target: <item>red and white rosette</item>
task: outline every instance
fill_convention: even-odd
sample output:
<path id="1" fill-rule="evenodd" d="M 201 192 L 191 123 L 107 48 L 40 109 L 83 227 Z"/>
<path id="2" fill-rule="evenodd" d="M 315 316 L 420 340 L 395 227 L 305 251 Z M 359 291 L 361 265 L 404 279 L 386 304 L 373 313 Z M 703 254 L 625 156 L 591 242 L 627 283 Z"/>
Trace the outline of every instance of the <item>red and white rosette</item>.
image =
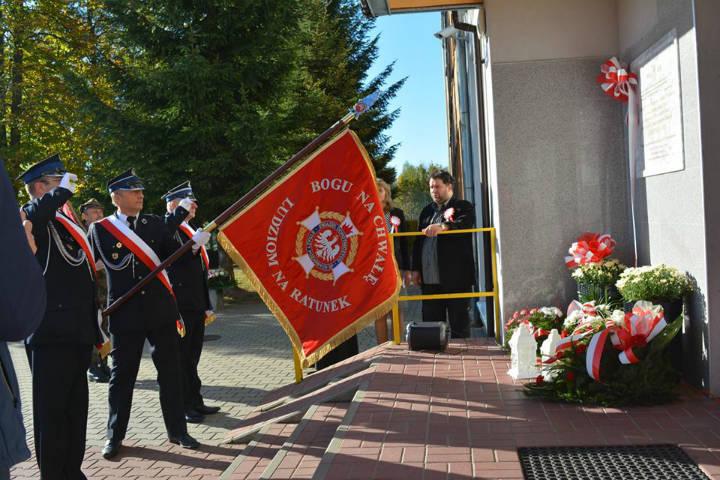
<path id="1" fill-rule="evenodd" d="M 397 233 L 399 232 L 399 228 L 401 221 L 399 217 L 393 215 L 393 216 L 390 217 L 391 231 L 390 233 Z"/>
<path id="2" fill-rule="evenodd" d="M 637 75 L 623 68 L 616 57 L 615 56 L 603 63 L 600 68 L 601 72 L 598 76 L 597 80 L 605 94 L 618 101 L 627 102 L 631 89 L 635 88 L 638 84 Z"/>
<path id="3" fill-rule="evenodd" d="M 616 57 L 612 57 L 601 65 L 597 81 L 605 94 L 617 101 L 627 103 L 628 107 L 627 114 L 628 136 L 628 152 L 630 171 L 630 198 L 635 260 L 634 265 L 637 266 L 637 235 L 636 218 L 634 205 L 635 201 L 636 152 L 638 137 L 638 106 L 636 96 L 636 91 L 639 85 L 637 74 L 631 72 L 622 66 Z"/>
<path id="4" fill-rule="evenodd" d="M 658 335 L 667 325 L 662 307 L 645 301 L 637 301 L 631 312 L 626 313 L 625 318 L 622 325 L 618 325 L 611 321 L 607 323 L 607 328 L 595 334 L 588 345 L 586 361 L 586 368 L 589 375 L 596 381 L 600 381 L 600 364 L 605 346 L 607 337 L 610 336 L 611 341 L 615 348 L 621 351 L 618 355 L 620 362 L 624 364 L 632 364 L 639 363 L 640 359 L 635 355 L 633 348 L 644 347 Z"/>
<path id="5" fill-rule="evenodd" d="M 454 221 L 455 209 L 451 207 L 451 208 L 446 209 L 443 214 L 444 219 L 448 222 L 452 222 Z"/>
<path id="6" fill-rule="evenodd" d="M 599 263 L 605 258 L 612 254 L 616 243 L 614 239 L 608 234 L 588 233 L 582 235 L 573 243 L 568 251 L 570 255 L 565 257 L 566 266 L 573 268 L 592 263 Z"/>

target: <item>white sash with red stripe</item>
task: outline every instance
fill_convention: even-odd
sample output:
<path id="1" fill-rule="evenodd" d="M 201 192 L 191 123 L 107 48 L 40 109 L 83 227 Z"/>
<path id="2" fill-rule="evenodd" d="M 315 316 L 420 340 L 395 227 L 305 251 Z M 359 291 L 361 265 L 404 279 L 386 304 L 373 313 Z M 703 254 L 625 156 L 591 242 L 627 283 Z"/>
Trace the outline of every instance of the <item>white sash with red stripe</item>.
<path id="1" fill-rule="evenodd" d="M 191 239 L 196 232 L 187 222 L 182 222 L 179 228 Z M 201 256 L 205 265 L 207 271 L 209 271 L 209 259 L 207 251 L 205 247 L 201 246 L 200 250 Z"/>
<path id="2" fill-rule="evenodd" d="M 73 221 L 60 212 L 56 212 L 55 219 L 66 229 L 79 245 L 86 255 L 86 259 L 94 276 L 96 276 L 96 270 L 93 252 L 88 241 L 85 233 L 83 229 Z"/>
<path id="3" fill-rule="evenodd" d="M 115 216 L 111 216 L 104 218 L 98 222 L 114 237 L 133 253 L 137 259 L 141 261 L 146 267 L 152 271 L 161 263 L 159 258 L 153 249 L 121 220 Z M 174 292 L 168 275 L 166 270 L 163 270 L 156 276 L 174 298 Z"/>

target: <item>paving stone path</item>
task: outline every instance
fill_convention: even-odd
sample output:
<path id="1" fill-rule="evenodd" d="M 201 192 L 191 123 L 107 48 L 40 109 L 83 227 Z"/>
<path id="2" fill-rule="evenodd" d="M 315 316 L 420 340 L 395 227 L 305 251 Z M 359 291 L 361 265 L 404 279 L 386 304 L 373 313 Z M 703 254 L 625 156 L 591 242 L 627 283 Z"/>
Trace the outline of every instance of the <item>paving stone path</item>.
<path id="1" fill-rule="evenodd" d="M 119 457 L 110 461 L 101 458 L 100 449 L 105 441 L 107 414 L 107 384 L 90 384 L 90 400 L 84 473 L 91 479 L 108 480 L 116 478 L 132 479 L 149 478 L 182 478 L 186 480 L 217 478 L 241 451 L 244 445 L 221 445 L 227 433 L 271 390 L 293 381 L 293 368 L 290 344 L 284 332 L 263 304 L 250 303 L 230 306 L 218 315 L 218 320 L 207 329 L 204 349 L 200 367 L 200 376 L 203 382 L 203 394 L 207 404 L 221 406 L 221 413 L 207 417 L 203 424 L 189 426 L 189 432 L 204 445 L 196 453 L 168 444 L 161 413 L 155 370 L 146 348 L 141 364 L 135 389 L 130 423 L 124 449 Z M 29 446 L 33 444 L 31 384 L 30 371 L 22 344 L 17 343 L 10 346 L 19 380 Z M 34 457 L 14 468 L 11 478 L 36 480 L 39 476 Z M 361 349 L 376 345 L 373 328 L 369 327 L 359 334 Z"/>

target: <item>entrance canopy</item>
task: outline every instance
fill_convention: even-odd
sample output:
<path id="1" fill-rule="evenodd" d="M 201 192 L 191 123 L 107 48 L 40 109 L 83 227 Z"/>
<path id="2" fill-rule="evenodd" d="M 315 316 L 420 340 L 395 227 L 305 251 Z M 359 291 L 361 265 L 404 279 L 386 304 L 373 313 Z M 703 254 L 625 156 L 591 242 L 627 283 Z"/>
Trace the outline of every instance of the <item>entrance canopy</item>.
<path id="1" fill-rule="evenodd" d="M 471 8 L 483 5 L 483 0 L 361 0 L 364 13 L 370 17 L 376 17 L 400 13 L 405 13 L 423 11 L 438 11 L 463 8 Z"/>

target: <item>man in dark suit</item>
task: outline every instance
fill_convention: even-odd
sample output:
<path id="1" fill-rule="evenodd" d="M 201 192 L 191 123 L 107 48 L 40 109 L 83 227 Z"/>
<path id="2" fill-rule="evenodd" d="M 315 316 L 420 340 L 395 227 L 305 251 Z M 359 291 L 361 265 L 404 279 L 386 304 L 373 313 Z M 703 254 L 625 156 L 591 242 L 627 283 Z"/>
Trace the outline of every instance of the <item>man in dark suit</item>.
<path id="1" fill-rule="evenodd" d="M 188 434 L 183 408 L 178 329 L 181 321 L 174 294 L 165 270 L 109 316 L 109 329 L 113 346 L 113 362 L 109 387 L 109 414 L 106 443 L 102 451 L 104 458 L 111 458 L 117 455 L 127 431 L 133 391 L 145 341 L 150 342 L 152 359 L 158 372 L 162 413 L 170 442 L 194 449 L 200 444 Z M 108 284 L 108 305 L 121 297 L 165 258 L 172 254 L 177 246 L 173 236 L 178 227 L 188 215 L 191 201 L 181 202 L 176 210 L 165 218 L 141 213 L 144 201 L 142 181 L 131 169 L 108 181 L 108 189 L 117 211 L 112 215 L 92 224 L 88 232 L 97 258 L 106 267 Z M 208 241 L 199 234 L 195 240 L 200 243 Z"/>
<path id="2" fill-rule="evenodd" d="M 420 213 L 418 229 L 426 235 L 416 238 L 413 250 L 411 281 L 421 286 L 424 295 L 470 292 L 476 281 L 472 236 L 468 234 L 437 235 L 443 231 L 473 228 L 475 223 L 474 206 L 468 201 L 457 199 L 454 195 L 454 179 L 447 171 L 441 171 L 432 174 L 429 181 L 430 191 L 433 202 L 425 207 Z M 467 299 L 451 299 L 449 300 L 424 300 L 422 307 L 423 321 L 445 321 L 447 313 L 453 338 L 469 338 L 470 331 L 469 303 Z"/>
<path id="3" fill-rule="evenodd" d="M 186 420 L 191 423 L 199 423 L 204 419 L 204 415 L 213 414 L 219 412 L 219 407 L 205 405 L 201 392 L 202 384 L 198 374 L 198 368 L 203 346 L 206 316 L 212 315 L 208 286 L 208 277 L 209 259 L 205 247 L 200 247 L 186 253 L 171 265 L 168 272 L 175 291 L 180 313 L 185 325 L 186 335 L 180 340 L 183 375 L 183 394 Z M 167 209 L 167 215 L 171 216 L 182 200 L 187 199 L 192 201 L 189 215 L 174 234 L 178 247 L 190 240 L 196 231 L 188 222 L 194 218 L 197 210 L 197 202 L 189 181 L 172 189 L 163 196 Z"/>
<path id="4" fill-rule="evenodd" d="M 20 176 L 31 199 L 23 208 L 26 217 L 32 224 L 32 231 L 37 247 L 36 257 L 43 271 L 47 293 L 47 309 L 40 327 L 25 340 L 32 373 L 34 430 L 37 461 L 42 479 L 63 478 L 86 479 L 81 470 L 85 449 L 88 408 L 88 387 L 85 373 L 93 346 L 101 339 L 97 323 L 95 291 L 95 264 L 89 244 L 81 227 L 59 211 L 75 192 L 76 175 L 67 172 L 59 157 L 55 155 L 31 167 Z"/>
<path id="5" fill-rule="evenodd" d="M 27 447 L 25 429 L 23 424 L 20 394 L 12 360 L 6 342 L 22 340 L 33 333 L 44 317 L 46 305 L 46 291 L 41 267 L 35 259 L 28 243 L 31 238 L 26 236 L 21 225 L 16 204 L 16 196 L 4 167 L 4 163 L 0 160 L 0 216 L 2 223 L 0 230 L 0 244 L 4 246 L 0 252 L 0 262 L 3 266 L 3 274 L 0 279 L 0 373 L 7 388 L 0 389 L 0 471 L 0 480 L 10 479 L 9 468 L 31 457 Z"/>

